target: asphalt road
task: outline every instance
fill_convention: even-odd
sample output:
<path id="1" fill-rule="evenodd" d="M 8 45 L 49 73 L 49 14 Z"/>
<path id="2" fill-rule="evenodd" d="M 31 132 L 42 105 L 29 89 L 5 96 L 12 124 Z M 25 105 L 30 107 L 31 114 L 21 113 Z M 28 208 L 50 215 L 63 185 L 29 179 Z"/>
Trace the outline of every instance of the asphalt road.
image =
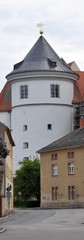
<path id="1" fill-rule="evenodd" d="M 5 220 L 1 222 L 0 220 L 0 225 L 7 229 L 6 230 L 6 231 L 1 234 L 0 235 L 0 239 L 3 240 L 16 240 L 14 239 L 23 240 L 72 240 L 84 240 L 84 209 L 72 209 L 48 210 L 40 210 L 29 209 L 31 210 L 25 209 L 27 210 L 20 210 L 16 211 L 16 214 L 14 214 L 9 217 L 5 218 Z"/>

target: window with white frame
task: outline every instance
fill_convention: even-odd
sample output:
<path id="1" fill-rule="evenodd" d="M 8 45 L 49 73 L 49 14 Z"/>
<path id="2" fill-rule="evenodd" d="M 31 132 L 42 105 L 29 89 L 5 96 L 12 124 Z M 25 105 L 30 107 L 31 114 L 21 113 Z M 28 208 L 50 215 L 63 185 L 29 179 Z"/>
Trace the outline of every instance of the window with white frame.
<path id="1" fill-rule="evenodd" d="M 57 84 L 51 84 L 50 88 L 51 86 L 51 97 L 58 98 L 59 98 L 59 87 L 61 87 Z"/>
<path id="2" fill-rule="evenodd" d="M 57 176 L 58 174 L 58 165 L 57 164 L 53 164 L 52 167 L 52 176 Z"/>
<path id="3" fill-rule="evenodd" d="M 68 174 L 74 174 L 74 163 L 68 163 Z"/>
<path id="4" fill-rule="evenodd" d="M 28 85 L 21 85 L 20 88 L 20 97 L 21 99 L 28 98 Z"/>
<path id="5" fill-rule="evenodd" d="M 28 142 L 24 142 L 23 145 L 24 150 L 26 148 L 28 148 Z"/>

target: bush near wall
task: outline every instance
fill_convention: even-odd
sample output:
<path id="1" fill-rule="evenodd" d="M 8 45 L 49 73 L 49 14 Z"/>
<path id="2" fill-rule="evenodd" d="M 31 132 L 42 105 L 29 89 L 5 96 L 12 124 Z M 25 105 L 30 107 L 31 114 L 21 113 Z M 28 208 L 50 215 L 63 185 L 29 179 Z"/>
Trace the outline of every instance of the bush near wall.
<path id="1" fill-rule="evenodd" d="M 40 202 L 36 200 L 26 200 L 18 199 L 14 201 L 14 207 L 25 207 L 23 208 L 28 207 L 28 208 L 35 207 L 33 208 L 37 207 L 40 207 Z"/>

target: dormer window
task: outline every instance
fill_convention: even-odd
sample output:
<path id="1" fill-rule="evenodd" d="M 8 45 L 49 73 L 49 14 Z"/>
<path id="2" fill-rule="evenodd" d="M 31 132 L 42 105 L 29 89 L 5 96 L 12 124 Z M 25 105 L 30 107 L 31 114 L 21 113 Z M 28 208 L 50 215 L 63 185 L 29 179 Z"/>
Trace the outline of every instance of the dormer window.
<path id="1" fill-rule="evenodd" d="M 52 59 L 48 59 L 48 63 L 51 68 L 55 68 L 57 65 L 56 61 L 51 58 Z"/>

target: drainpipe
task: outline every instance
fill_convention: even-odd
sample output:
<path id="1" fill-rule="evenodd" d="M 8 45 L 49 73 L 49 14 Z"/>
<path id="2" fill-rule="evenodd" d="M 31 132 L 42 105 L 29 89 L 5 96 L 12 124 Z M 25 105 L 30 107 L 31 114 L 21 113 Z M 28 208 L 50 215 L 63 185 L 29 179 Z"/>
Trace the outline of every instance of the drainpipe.
<path id="1" fill-rule="evenodd" d="M 80 118 L 80 128 L 84 127 L 84 117 L 83 114 Z"/>
<path id="2" fill-rule="evenodd" d="M 4 198 L 6 195 L 6 163 L 5 165 L 6 162 L 4 158 Z"/>

